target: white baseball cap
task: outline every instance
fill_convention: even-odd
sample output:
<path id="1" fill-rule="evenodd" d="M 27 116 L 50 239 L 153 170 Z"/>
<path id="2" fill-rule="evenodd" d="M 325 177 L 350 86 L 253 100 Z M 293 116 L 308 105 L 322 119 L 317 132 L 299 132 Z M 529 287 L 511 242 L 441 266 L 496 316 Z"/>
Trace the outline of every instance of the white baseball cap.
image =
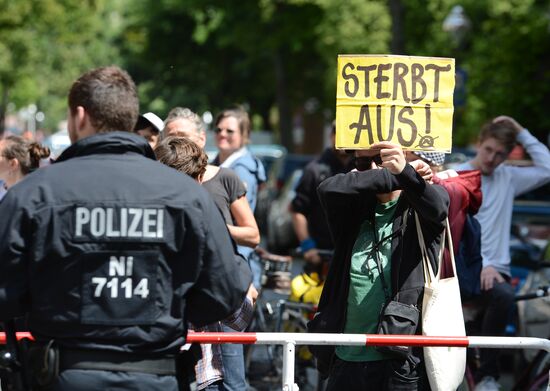
<path id="1" fill-rule="evenodd" d="M 163 121 L 155 114 L 151 112 L 147 112 L 147 113 L 139 115 L 137 123 L 136 122 L 135 130 L 140 130 L 145 128 L 151 125 L 156 128 L 159 133 L 163 131 L 164 125 Z"/>

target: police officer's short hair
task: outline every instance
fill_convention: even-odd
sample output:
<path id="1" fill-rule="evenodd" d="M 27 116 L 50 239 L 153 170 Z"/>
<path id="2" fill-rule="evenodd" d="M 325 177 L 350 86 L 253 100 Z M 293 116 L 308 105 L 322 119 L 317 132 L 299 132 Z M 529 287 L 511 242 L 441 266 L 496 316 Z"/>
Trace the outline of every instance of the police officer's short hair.
<path id="1" fill-rule="evenodd" d="M 139 112 L 139 102 L 135 84 L 127 72 L 115 66 L 95 68 L 83 74 L 74 82 L 70 90 L 68 98 L 69 108 L 74 115 L 78 106 L 82 106 L 90 116 L 91 123 L 97 132 L 120 131 L 133 131 Z"/>

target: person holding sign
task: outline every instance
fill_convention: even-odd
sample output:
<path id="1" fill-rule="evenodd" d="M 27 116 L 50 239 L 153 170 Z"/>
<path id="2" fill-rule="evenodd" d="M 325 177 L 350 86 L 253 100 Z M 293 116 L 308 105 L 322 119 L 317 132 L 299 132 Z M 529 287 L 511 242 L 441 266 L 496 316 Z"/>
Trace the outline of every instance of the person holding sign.
<path id="1" fill-rule="evenodd" d="M 484 312 L 481 327 L 482 335 L 500 335 L 504 334 L 509 312 L 514 300 L 514 290 L 510 283 L 511 275 L 509 246 L 513 201 L 516 196 L 550 182 L 550 153 L 547 147 L 534 137 L 513 118 L 506 116 L 499 116 L 483 126 L 479 138 L 477 154 L 474 159 L 458 167 L 458 169 L 479 169 L 482 174 L 482 184 L 483 202 L 476 217 L 481 226 L 481 251 L 483 263 L 480 279 Z M 474 376 L 479 383 L 475 390 L 496 390 L 499 386 L 497 382 L 499 375 L 498 361 L 499 349 L 482 349 L 480 370 Z M 519 167 L 503 164 L 516 143 L 520 143 L 531 157 L 533 166 Z"/>
<path id="2" fill-rule="evenodd" d="M 309 332 L 359 333 L 420 334 L 419 319 L 424 281 L 421 255 L 416 229 L 414 212 L 418 213 L 432 264 L 439 251 L 441 234 L 445 226 L 449 199 L 447 193 L 442 187 L 428 183 L 432 176 L 429 166 L 421 160 L 407 164 L 402 146 L 387 142 L 372 144 L 369 149 L 355 150 L 357 169 L 346 174 L 339 174 L 325 180 L 317 189 L 335 242 L 335 251 L 316 315 L 308 325 Z M 327 390 L 418 390 L 428 386 L 422 358 L 421 349 L 401 346 L 379 348 L 352 346 L 310 346 L 311 351 L 316 356 L 319 371 L 328 377 Z M 389 307 L 401 309 L 402 322 L 392 323 L 388 312 Z"/>

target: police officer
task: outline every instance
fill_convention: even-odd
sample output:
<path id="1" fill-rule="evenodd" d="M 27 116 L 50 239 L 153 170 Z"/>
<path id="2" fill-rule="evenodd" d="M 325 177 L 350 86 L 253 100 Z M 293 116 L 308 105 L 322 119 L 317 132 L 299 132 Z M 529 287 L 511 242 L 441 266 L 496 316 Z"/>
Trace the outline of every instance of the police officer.
<path id="1" fill-rule="evenodd" d="M 105 67 L 89 71 L 74 82 L 69 93 L 68 129 L 72 144 L 52 166 L 35 172 L 11 188 L 0 204 L 0 319 L 7 319 L 27 314 L 29 327 L 39 346 L 51 353 L 58 350 L 59 374 L 48 377 L 38 371 L 32 373 L 32 380 L 55 390 L 177 390 L 179 385 L 176 377 L 175 358 L 184 342 L 189 321 L 198 326 L 223 319 L 236 310 L 242 302 L 251 282 L 250 272 L 243 259 L 236 259 L 226 226 L 211 198 L 193 179 L 155 161 L 153 152 L 146 140 L 132 132 L 139 110 L 135 85 L 129 75 L 118 67 Z"/>

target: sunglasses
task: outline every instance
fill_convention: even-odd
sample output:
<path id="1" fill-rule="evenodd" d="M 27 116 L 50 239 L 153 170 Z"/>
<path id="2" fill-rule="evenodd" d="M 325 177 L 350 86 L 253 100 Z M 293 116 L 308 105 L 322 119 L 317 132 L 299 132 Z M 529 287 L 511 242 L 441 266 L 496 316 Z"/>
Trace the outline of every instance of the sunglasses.
<path id="1" fill-rule="evenodd" d="M 373 156 L 369 156 L 371 157 L 366 156 L 356 157 L 355 160 L 355 166 L 358 171 L 365 171 L 371 169 L 372 162 L 373 162 L 378 166 L 382 165 L 382 160 L 380 155 L 377 155 Z"/>
<path id="2" fill-rule="evenodd" d="M 222 133 L 225 130 L 228 135 L 231 135 L 237 132 L 236 130 L 228 129 L 222 129 L 217 127 L 217 128 L 214 129 L 215 133 L 218 134 Z"/>

